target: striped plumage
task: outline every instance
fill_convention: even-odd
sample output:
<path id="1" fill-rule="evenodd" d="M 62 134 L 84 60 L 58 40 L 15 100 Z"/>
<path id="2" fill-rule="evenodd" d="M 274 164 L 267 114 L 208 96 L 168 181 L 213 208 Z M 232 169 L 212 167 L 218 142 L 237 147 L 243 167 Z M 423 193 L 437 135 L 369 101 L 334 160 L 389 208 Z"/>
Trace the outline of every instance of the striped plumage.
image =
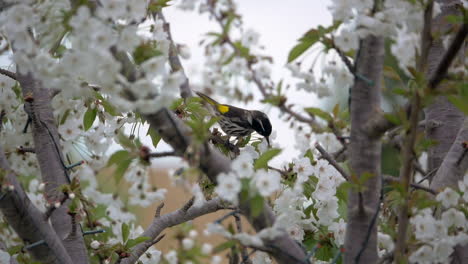
<path id="1" fill-rule="evenodd" d="M 255 131 L 266 138 L 266 139 L 269 144 L 269 137 L 272 131 L 272 127 L 267 115 L 260 111 L 254 110 L 248 110 L 224 104 L 221 104 L 208 96 L 200 92 L 196 92 L 198 96 L 199 96 L 212 106 L 216 114 L 220 118 L 218 122 L 222 130 L 229 136 L 244 137 L 249 135 Z"/>

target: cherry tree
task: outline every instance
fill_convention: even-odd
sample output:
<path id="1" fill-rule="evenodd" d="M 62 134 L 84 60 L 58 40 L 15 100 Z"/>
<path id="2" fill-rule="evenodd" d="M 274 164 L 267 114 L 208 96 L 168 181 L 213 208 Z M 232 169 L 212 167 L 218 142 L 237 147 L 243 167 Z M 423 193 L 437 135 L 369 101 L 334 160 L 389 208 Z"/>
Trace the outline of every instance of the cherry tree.
<path id="1" fill-rule="evenodd" d="M 260 34 L 253 29 L 245 29 L 236 2 L 229 0 L 185 0 L 175 3 L 165 0 L 71 0 L 5 0 L 0 2 L 0 51 L 10 59 L 10 67 L 0 68 L 0 209 L 3 221 L 0 225 L 0 261 L 9 263 L 222 263 L 222 255 L 228 255 L 230 263 L 308 263 L 468 263 L 468 173 L 468 99 L 466 47 L 468 17 L 466 1 L 448 0 L 333 0 L 329 7 L 334 23 L 308 30 L 289 51 L 287 68 L 291 74 L 291 79 L 277 81 L 271 73 L 272 60 L 261 47 Z M 216 119 L 193 93 L 198 90 L 232 99 L 232 104 L 256 100 L 277 108 L 284 123 L 289 125 L 298 155 L 275 167 L 270 161 L 286 147 L 272 134 L 271 143 L 254 136 L 233 143 L 217 129 Z M 208 33 L 201 44 L 205 52 L 201 84 L 191 82 L 179 57 L 187 55 L 187 47 L 176 43 L 172 36 L 169 22 L 163 15 L 169 5 L 207 17 L 219 27 Z M 166 190 L 149 183 L 150 160 L 169 155 L 180 157 L 187 165 L 172 178 L 189 187 L 193 197 L 182 207 L 172 212 L 163 212 Z M 186 224 L 196 218 L 223 209 L 230 212 L 216 221 L 207 223 L 205 233 L 222 235 L 226 241 L 219 245 L 197 243 L 197 232 Z M 165 252 L 158 251 L 158 242 L 166 238 L 162 232 L 181 224 L 185 227 L 179 248 Z M 146 207 L 159 202 L 152 224 L 141 227 L 128 207 Z M 101 174 L 110 168 L 115 183 L 126 182 L 129 187 L 116 195 L 102 191 Z M 332 105 L 322 109 L 293 102 L 296 91 L 310 98 L 326 98 Z M 255 232 L 245 232 L 241 218 L 245 218 Z M 235 218 L 235 227 L 227 227 L 222 223 L 228 218 Z M 161 140 L 172 146 L 171 152 L 161 151 Z M 318 65 L 314 56 L 325 56 L 324 64 Z M 142 128 L 147 129 L 145 141 L 138 131 Z M 349 100 L 339 100 L 343 90 Z M 118 144 L 117 152 L 109 148 Z"/>

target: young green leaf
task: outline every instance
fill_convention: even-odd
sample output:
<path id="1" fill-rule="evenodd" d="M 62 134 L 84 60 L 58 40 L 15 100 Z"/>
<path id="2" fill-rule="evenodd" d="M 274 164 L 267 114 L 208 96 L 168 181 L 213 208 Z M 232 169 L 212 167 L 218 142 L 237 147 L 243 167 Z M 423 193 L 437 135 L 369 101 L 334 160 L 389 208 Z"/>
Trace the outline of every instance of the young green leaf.
<path id="1" fill-rule="evenodd" d="M 254 166 L 254 167 L 256 170 L 262 168 L 267 169 L 268 167 L 268 161 L 275 157 L 276 156 L 281 152 L 281 149 L 273 148 L 268 150 L 264 153 L 255 161 Z"/>
<path id="2" fill-rule="evenodd" d="M 310 107 L 303 109 L 306 111 L 310 114 L 314 116 L 317 116 L 327 121 L 332 121 L 333 119 L 330 113 L 326 112 L 319 108 L 311 107 Z"/>
<path id="3" fill-rule="evenodd" d="M 250 204 L 250 209 L 252 217 L 254 217 L 254 218 L 260 215 L 263 210 L 264 203 L 264 199 L 263 198 L 260 194 L 257 194 L 251 199 Z"/>
<path id="4" fill-rule="evenodd" d="M 123 241 L 123 243 L 126 243 L 128 239 L 130 233 L 130 229 L 128 225 L 126 223 L 122 223 L 121 228 L 122 235 Z"/>
<path id="5" fill-rule="evenodd" d="M 134 239 L 130 239 L 126 242 L 125 247 L 129 249 L 137 245 L 150 239 L 152 238 L 148 237 L 142 236 L 143 237 L 138 237 Z"/>
<path id="6" fill-rule="evenodd" d="M 90 127 L 91 129 L 92 124 L 93 124 L 97 114 L 97 109 L 95 108 L 88 108 L 84 115 L 83 122 L 84 130 L 87 131 Z"/>

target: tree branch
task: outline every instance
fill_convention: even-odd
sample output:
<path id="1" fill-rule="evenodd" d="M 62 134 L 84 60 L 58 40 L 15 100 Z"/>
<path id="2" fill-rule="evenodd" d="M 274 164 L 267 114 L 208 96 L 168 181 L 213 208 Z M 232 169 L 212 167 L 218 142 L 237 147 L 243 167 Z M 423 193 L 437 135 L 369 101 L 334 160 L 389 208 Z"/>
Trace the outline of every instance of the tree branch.
<path id="1" fill-rule="evenodd" d="M 433 180 L 431 183 L 431 188 L 435 190 L 440 190 L 445 187 L 449 186 L 453 188 L 456 188 L 458 181 L 463 179 L 465 174 L 468 169 L 468 154 L 466 154 L 467 149 L 466 142 L 468 142 L 468 117 L 465 117 L 464 121 L 460 129 L 456 138 L 437 171 Z"/>
<path id="2" fill-rule="evenodd" d="M 353 86 L 350 93 L 351 137 L 348 147 L 349 151 L 351 178 L 357 178 L 367 174 L 373 176 L 363 183 L 364 190 L 350 190 L 348 197 L 348 216 L 347 231 L 345 237 L 345 246 L 344 263 L 376 263 L 378 259 L 377 250 L 377 226 L 376 221 L 380 207 L 381 187 L 380 167 L 381 159 L 381 139 L 370 137 L 365 133 L 364 124 L 376 115 L 376 110 L 380 108 L 381 88 L 381 82 L 384 60 L 384 37 L 370 35 L 360 40 L 359 50 L 355 62 L 355 72 L 365 78 L 355 78 Z M 374 4 L 375 10 L 379 9 L 382 1 L 376 0 Z"/>
<path id="3" fill-rule="evenodd" d="M 350 178 L 350 177 L 346 171 L 342 168 L 330 154 L 318 143 L 316 143 L 315 146 L 320 153 L 321 153 L 321 157 L 328 161 L 348 182 Z"/>
<path id="4" fill-rule="evenodd" d="M 131 256 L 122 260 L 122 264 L 128 264 L 135 263 L 139 258 L 148 248 L 154 244 L 155 239 L 157 240 L 158 236 L 167 228 L 178 225 L 185 222 L 192 220 L 200 216 L 207 214 L 212 213 L 219 210 L 224 209 L 223 202 L 220 198 L 216 198 L 206 202 L 199 207 L 192 207 L 185 211 L 185 206 L 175 211 L 155 218 L 149 227 L 143 232 L 142 237 L 150 237 L 151 239 L 142 243 L 141 243 L 134 247 Z"/>
<path id="5" fill-rule="evenodd" d="M 7 70 L 5 69 L 0 68 L 0 74 L 4 75 L 14 80 L 17 80 L 17 77 L 15 73 Z"/>
<path id="6" fill-rule="evenodd" d="M 34 78 L 32 73 L 26 74 L 17 74 L 17 79 L 21 86 L 23 95 L 25 99 L 25 109 L 28 115 L 31 119 L 31 125 L 35 151 L 41 173 L 42 181 L 48 183 L 45 188 L 46 198 L 53 201 L 61 201 L 63 194 L 58 190 L 60 185 L 68 184 L 69 180 L 67 168 L 63 160 L 63 156 L 60 147 L 59 138 L 51 104 L 51 99 L 50 90 L 42 86 L 40 82 Z M 51 221 L 53 226 L 60 238 L 65 238 L 63 242 L 74 262 L 81 263 L 87 263 L 88 259 L 86 249 L 80 228 L 77 228 L 78 223 L 73 223 L 72 219 L 68 213 L 68 202 L 51 213 Z M 72 232 L 72 230 L 77 230 L 77 232 Z"/>
<path id="7" fill-rule="evenodd" d="M 58 235 L 45 218 L 44 214 L 37 209 L 29 199 L 17 179 L 15 175 L 10 168 L 3 150 L 3 146 L 0 146 L 0 168 L 4 177 L 3 184 L 7 183 L 14 190 L 7 190 L 10 188 L 0 188 L 0 209 L 8 223 L 25 243 L 30 244 L 42 240 L 46 243 L 27 249 L 30 254 L 36 259 L 44 263 L 55 263 L 59 264 L 63 263 L 70 264 L 74 263 L 71 258 Z"/>

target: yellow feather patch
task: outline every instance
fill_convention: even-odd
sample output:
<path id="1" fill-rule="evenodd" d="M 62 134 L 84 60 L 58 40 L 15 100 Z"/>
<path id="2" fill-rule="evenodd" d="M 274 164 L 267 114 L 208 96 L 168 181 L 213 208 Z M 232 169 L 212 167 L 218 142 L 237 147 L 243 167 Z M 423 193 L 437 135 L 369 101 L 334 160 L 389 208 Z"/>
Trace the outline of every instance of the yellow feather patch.
<path id="1" fill-rule="evenodd" d="M 219 104 L 218 106 L 217 104 L 217 108 L 220 113 L 223 114 L 229 111 L 229 107 L 228 106 Z"/>

